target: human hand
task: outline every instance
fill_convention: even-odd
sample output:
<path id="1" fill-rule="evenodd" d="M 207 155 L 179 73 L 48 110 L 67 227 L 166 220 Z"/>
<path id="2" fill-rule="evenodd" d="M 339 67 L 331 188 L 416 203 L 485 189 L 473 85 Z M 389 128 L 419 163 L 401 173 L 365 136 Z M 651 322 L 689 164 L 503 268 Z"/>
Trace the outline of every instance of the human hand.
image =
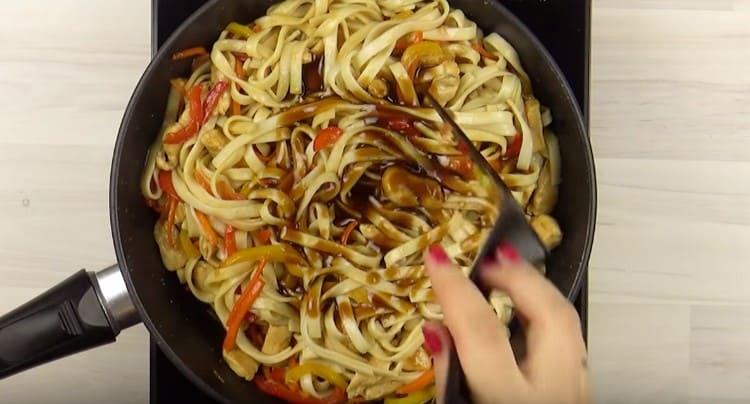
<path id="1" fill-rule="evenodd" d="M 438 302 L 443 309 L 443 323 L 428 323 L 423 326 L 426 347 L 432 356 L 435 369 L 438 404 L 445 403 L 445 388 L 449 363 L 449 349 L 454 343 L 475 403 L 482 404 L 522 403 L 527 404 L 580 404 L 589 402 L 586 355 L 579 318 L 574 308 L 552 283 L 519 256 L 511 246 L 505 245 L 497 249 L 494 262 L 482 266 L 480 276 L 488 287 L 505 292 L 514 301 L 515 312 L 521 321 L 526 339 L 526 355 L 517 362 L 508 339 L 508 330 L 480 292 L 449 259 L 442 247 L 434 245 L 426 253 L 426 269 Z"/>

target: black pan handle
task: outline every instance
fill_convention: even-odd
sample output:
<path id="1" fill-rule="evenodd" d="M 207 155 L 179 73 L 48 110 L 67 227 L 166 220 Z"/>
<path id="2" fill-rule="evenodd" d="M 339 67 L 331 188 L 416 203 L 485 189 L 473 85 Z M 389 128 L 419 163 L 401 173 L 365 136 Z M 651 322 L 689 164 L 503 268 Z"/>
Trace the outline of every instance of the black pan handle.
<path id="1" fill-rule="evenodd" d="M 124 282 L 117 266 L 113 266 L 98 273 L 93 273 L 81 270 L 44 293 L 0 318 L 0 379 L 41 364 L 97 346 L 112 342 L 122 329 L 140 321 L 137 313 L 127 293 Z"/>

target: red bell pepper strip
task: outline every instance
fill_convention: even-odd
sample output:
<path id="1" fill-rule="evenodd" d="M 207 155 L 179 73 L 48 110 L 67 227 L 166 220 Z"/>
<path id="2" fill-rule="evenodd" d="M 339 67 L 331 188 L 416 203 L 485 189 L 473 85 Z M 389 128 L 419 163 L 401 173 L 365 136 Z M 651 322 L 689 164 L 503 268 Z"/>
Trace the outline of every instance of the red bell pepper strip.
<path id="1" fill-rule="evenodd" d="M 522 135 L 518 132 L 512 139 L 508 146 L 504 157 L 507 159 L 512 158 L 518 157 L 520 153 L 521 148 L 522 144 Z"/>
<path id="2" fill-rule="evenodd" d="M 334 126 L 330 126 L 326 128 L 319 131 L 314 140 L 313 145 L 313 150 L 317 152 L 318 151 L 327 147 L 335 143 L 338 139 L 343 134 L 343 130 Z"/>
<path id="3" fill-rule="evenodd" d="M 266 228 L 257 231 L 256 236 L 261 244 L 266 246 L 269 242 L 273 233 L 271 229 Z"/>
<path id="4" fill-rule="evenodd" d="M 167 171 L 159 170 L 158 175 L 158 183 L 160 188 L 164 192 L 169 196 L 179 201 L 181 199 L 178 195 L 174 187 L 172 180 L 172 175 L 171 171 Z"/>
<path id="5" fill-rule="evenodd" d="M 217 105 L 221 96 L 227 89 L 229 85 L 229 81 L 219 81 L 212 86 L 205 100 L 203 107 L 204 114 L 202 122 L 204 125 L 210 117 Z"/>
<path id="6" fill-rule="evenodd" d="M 164 138 L 164 144 L 179 144 L 185 142 L 196 134 L 200 128 L 201 123 L 203 119 L 203 107 L 201 101 L 201 87 L 198 85 L 191 87 L 188 94 L 190 111 L 190 122 L 178 131 L 167 133 Z"/>
<path id="7" fill-rule="evenodd" d="M 338 404 L 346 401 L 346 394 L 343 389 L 337 388 L 328 396 L 322 399 L 306 396 L 301 392 L 292 390 L 287 386 L 263 375 L 259 375 L 254 378 L 255 385 L 265 393 L 282 399 L 290 403 L 297 404 Z"/>

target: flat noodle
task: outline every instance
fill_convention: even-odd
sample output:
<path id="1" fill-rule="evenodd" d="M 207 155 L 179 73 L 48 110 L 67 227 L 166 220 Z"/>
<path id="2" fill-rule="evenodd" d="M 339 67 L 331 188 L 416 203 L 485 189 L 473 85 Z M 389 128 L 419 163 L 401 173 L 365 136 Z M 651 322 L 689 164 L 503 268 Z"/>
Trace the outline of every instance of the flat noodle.
<path id="1" fill-rule="evenodd" d="M 495 32 L 483 38 L 475 23 L 443 0 L 286 0 L 271 7 L 265 16 L 248 25 L 231 24 L 214 43 L 209 60 L 196 67 L 187 79 L 173 79 L 162 128 L 149 152 L 140 187 L 149 205 L 161 213 L 154 234 L 165 264 L 197 299 L 211 306 L 223 326 L 238 333 L 225 342 L 223 356 L 238 375 L 249 380 L 257 375 L 259 367 L 288 366 L 291 360 L 303 367 L 293 373 L 298 393 L 322 399 L 343 388 L 348 399 L 375 400 L 393 396 L 395 389 L 416 379 L 432 365 L 423 347 L 421 325 L 426 321 L 443 318 L 424 270 L 423 251 L 430 245 L 439 243 L 466 274 L 497 215 L 497 204 L 486 199 L 465 152 L 456 147 L 436 112 L 423 106 L 426 91 L 455 113 L 456 119 L 485 158 L 497 170 L 546 242 L 558 243 L 562 236 L 550 213 L 555 205 L 561 180 L 559 142 L 549 128 L 553 115 L 534 98 L 528 77 L 514 48 Z M 497 291 L 489 299 L 503 322 L 511 317 L 512 301 Z M 240 312 L 240 304 L 260 285 L 248 312 Z M 201 90 L 200 112 L 190 95 L 196 87 Z M 266 266 L 256 275 L 261 259 Z"/>

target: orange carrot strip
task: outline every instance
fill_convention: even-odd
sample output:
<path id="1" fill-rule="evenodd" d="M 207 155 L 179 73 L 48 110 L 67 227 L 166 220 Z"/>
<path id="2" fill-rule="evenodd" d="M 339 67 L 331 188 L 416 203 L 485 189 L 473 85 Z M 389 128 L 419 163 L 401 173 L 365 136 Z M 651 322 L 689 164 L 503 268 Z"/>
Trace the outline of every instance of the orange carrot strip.
<path id="1" fill-rule="evenodd" d="M 208 53 L 205 48 L 201 46 L 189 48 L 177 52 L 172 55 L 172 59 L 174 61 L 193 57 L 202 55 L 206 55 Z"/>
<path id="2" fill-rule="evenodd" d="M 259 263 L 248 284 L 237 301 L 235 303 L 230 313 L 227 325 L 228 327 L 226 336 L 223 343 L 223 350 L 230 351 L 235 347 L 237 335 L 239 331 L 241 323 L 245 315 L 250 309 L 261 292 L 264 285 L 265 284 L 261 276 L 267 260 L 262 259 Z"/>
<path id="3" fill-rule="evenodd" d="M 409 394 L 423 389 L 429 385 L 434 382 L 434 378 L 435 376 L 433 367 L 431 368 L 411 382 L 403 386 L 396 390 L 396 394 Z"/>
<path id="4" fill-rule="evenodd" d="M 237 251 L 237 247 L 234 228 L 230 225 L 227 225 L 225 231 L 224 244 L 225 242 L 225 253 L 226 257 L 233 255 Z"/>
<path id="5" fill-rule="evenodd" d="M 219 237 L 218 236 L 211 225 L 208 217 L 203 213 L 195 209 L 195 214 L 197 219 L 204 234 L 207 238 L 210 244 L 216 246 L 218 242 Z"/>

